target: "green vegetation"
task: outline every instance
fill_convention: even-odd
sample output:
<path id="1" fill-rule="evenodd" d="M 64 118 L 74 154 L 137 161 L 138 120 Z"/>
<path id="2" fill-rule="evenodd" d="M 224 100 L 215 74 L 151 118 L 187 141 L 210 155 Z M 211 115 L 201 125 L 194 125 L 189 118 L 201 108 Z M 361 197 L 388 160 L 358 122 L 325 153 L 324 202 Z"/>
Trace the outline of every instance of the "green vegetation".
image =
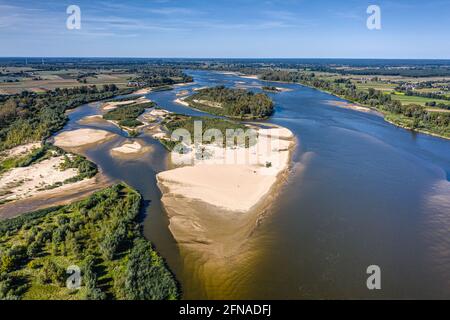
<path id="1" fill-rule="evenodd" d="M 30 142 L 41 141 L 63 128 L 67 120 L 65 111 L 89 102 L 103 100 L 124 92 L 128 92 L 128 90 L 120 90 L 114 85 L 105 85 L 103 89 L 99 89 L 95 86 L 74 88 L 72 89 L 57 89 L 53 91 L 42 94 L 36 94 L 25 91 L 20 94 L 6 98 L 5 102 L 0 102 L 0 151 Z"/>
<path id="2" fill-rule="evenodd" d="M 139 117 L 145 110 L 145 109 L 154 107 L 156 105 L 152 102 L 147 103 L 131 104 L 122 105 L 113 110 L 110 111 L 103 116 L 104 119 L 107 120 L 117 121 L 120 126 L 134 128 L 143 124 L 135 118 Z"/>
<path id="3" fill-rule="evenodd" d="M 255 93 L 242 89 L 232 89 L 221 86 L 211 88 L 205 88 L 186 98 L 185 101 L 195 108 L 212 114 L 239 119 L 263 119 L 267 118 L 273 114 L 274 110 L 273 102 L 266 94 L 260 93 Z"/>
<path id="4" fill-rule="evenodd" d="M 179 295 L 177 284 L 162 259 L 147 241 L 143 238 L 138 220 L 141 198 L 139 194 L 130 187 L 122 183 L 96 193 L 84 200 L 68 205 L 38 211 L 0 222 L 0 299 L 138 299 L 142 300 L 153 299 L 176 299 Z M 66 288 L 66 268 L 73 265 L 79 266 L 82 271 L 82 286 L 79 290 Z"/>
<path id="5" fill-rule="evenodd" d="M 397 125 L 414 130 L 427 132 L 449 138 L 450 136 L 450 113 L 442 112 L 430 111 L 420 105 L 414 104 L 403 105 L 400 101 L 392 98 L 392 95 L 370 88 L 367 90 L 358 90 L 350 79 L 340 78 L 331 80 L 318 77 L 313 73 L 307 73 L 295 71 L 274 70 L 263 72 L 259 78 L 272 81 L 281 81 L 296 82 L 322 90 L 356 103 L 378 110 L 385 114 L 387 120 Z"/>

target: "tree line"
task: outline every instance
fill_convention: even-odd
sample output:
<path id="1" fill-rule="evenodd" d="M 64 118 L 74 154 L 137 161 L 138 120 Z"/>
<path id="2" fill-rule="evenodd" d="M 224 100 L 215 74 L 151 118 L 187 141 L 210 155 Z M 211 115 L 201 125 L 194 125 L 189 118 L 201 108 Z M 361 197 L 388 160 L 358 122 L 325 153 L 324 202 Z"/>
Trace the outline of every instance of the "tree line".
<path id="1" fill-rule="evenodd" d="M 65 111 L 93 101 L 97 101 L 110 98 L 116 95 L 131 93 L 133 89 L 119 89 L 114 85 L 104 85 L 101 89 L 94 85 L 75 88 L 68 88 L 58 89 L 41 94 L 25 91 L 20 94 L 8 97 L 2 102 L 0 102 L 0 151 L 26 143 L 43 140 L 63 128 L 67 120 Z"/>
<path id="2" fill-rule="evenodd" d="M 450 113 L 428 111 L 428 110 L 422 106 L 416 104 L 402 105 L 400 101 L 392 99 L 391 95 L 385 94 L 381 91 L 370 88 L 367 90 L 358 90 L 350 80 L 341 78 L 342 79 L 329 80 L 318 77 L 313 73 L 307 73 L 295 71 L 277 70 L 264 71 L 260 76 L 262 80 L 293 82 L 299 83 L 326 91 L 348 100 L 377 109 L 394 117 L 393 121 L 397 124 L 412 129 L 422 129 L 446 136 L 450 136 Z"/>

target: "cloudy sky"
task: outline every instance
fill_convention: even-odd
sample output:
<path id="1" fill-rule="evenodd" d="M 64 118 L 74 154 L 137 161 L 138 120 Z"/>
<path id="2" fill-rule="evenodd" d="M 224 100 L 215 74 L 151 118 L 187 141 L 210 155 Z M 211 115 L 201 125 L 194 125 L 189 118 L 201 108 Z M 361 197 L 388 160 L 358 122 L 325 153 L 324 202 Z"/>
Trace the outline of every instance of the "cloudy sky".
<path id="1" fill-rule="evenodd" d="M 368 58 L 450 58 L 450 0 L 417 1 L 413 0 L 368 1 L 354 0 L 266 0 L 150 0 L 124 1 L 70 0 L 12 1 L 0 0 L 0 56 L 27 56 L 146 57 L 252 57 Z M 366 26 L 368 5 L 377 4 L 381 9 L 381 30 L 369 30 Z M 81 10 L 81 30 L 67 30 L 66 23 L 68 16 L 66 10 L 69 5 L 78 5 Z"/>

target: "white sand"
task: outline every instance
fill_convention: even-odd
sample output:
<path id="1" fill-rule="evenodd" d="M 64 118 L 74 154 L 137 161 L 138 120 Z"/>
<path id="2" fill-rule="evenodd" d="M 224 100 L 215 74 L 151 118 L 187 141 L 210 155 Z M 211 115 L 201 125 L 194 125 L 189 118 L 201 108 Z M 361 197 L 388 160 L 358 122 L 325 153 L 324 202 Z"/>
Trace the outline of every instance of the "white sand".
<path id="1" fill-rule="evenodd" d="M 189 91 L 187 90 L 183 90 L 181 91 L 177 93 L 176 92 L 176 96 L 184 96 L 189 95 Z"/>
<path id="2" fill-rule="evenodd" d="M 222 108 L 222 107 L 221 103 L 219 103 L 207 100 L 200 100 L 194 99 L 193 102 L 205 105 L 210 107 L 217 108 Z"/>
<path id="3" fill-rule="evenodd" d="M 328 100 L 330 101 L 326 101 L 327 104 L 335 106 L 353 110 L 363 112 L 374 112 L 370 108 L 347 102 L 343 101 Z"/>
<path id="4" fill-rule="evenodd" d="M 258 143 L 250 148 L 243 148 L 225 149 L 215 145 L 207 145 L 203 146 L 210 156 L 200 160 L 193 161 L 194 165 L 182 167 L 160 173 L 156 177 L 168 197 L 184 197 L 201 201 L 214 206 L 231 211 L 247 212 L 263 200 L 277 180 L 279 175 L 288 168 L 290 160 L 290 149 L 293 144 L 293 134 L 286 128 L 259 129 Z M 189 153 L 181 155 L 171 153 L 172 160 L 179 163 L 180 159 L 186 160 L 195 158 L 195 151 L 192 147 Z"/>
<path id="5" fill-rule="evenodd" d="M 102 108 L 105 111 L 109 111 L 113 110 L 122 105 L 124 105 L 131 104 L 137 102 L 134 100 L 128 100 L 126 101 L 118 101 L 108 102 L 103 105 Z"/>
<path id="6" fill-rule="evenodd" d="M 114 137 L 114 134 L 103 130 L 91 129 L 78 129 L 76 130 L 63 132 L 54 137 L 54 144 L 59 147 L 80 147 L 91 144 L 100 142 Z"/>
<path id="7" fill-rule="evenodd" d="M 258 79 L 258 76 L 256 75 L 242 75 L 239 77 L 243 78 L 250 79 Z"/>
<path id="8" fill-rule="evenodd" d="M 14 200 L 37 195 L 44 190 L 37 190 L 47 186 L 51 186 L 58 182 L 62 182 L 78 175 L 78 170 L 72 168 L 62 171 L 59 168 L 60 164 L 64 161 L 64 157 L 60 156 L 48 159 L 32 165 L 28 167 L 19 168 L 15 168 L 3 174 L 0 180 L 0 192 L 2 193 L 9 192 L 3 196 L 0 196 L 0 200 Z"/>
<path id="9" fill-rule="evenodd" d="M 193 91 L 198 91 L 209 88 L 206 86 L 203 87 L 195 88 L 194 87 Z"/>
<path id="10" fill-rule="evenodd" d="M 185 106 L 189 107 L 189 103 L 188 103 L 181 98 L 178 98 L 174 100 L 174 102 L 182 105 Z"/>
<path id="11" fill-rule="evenodd" d="M 134 94 L 147 94 L 151 92 L 153 90 L 150 88 L 142 88 L 144 89 L 140 89 L 134 92 Z"/>

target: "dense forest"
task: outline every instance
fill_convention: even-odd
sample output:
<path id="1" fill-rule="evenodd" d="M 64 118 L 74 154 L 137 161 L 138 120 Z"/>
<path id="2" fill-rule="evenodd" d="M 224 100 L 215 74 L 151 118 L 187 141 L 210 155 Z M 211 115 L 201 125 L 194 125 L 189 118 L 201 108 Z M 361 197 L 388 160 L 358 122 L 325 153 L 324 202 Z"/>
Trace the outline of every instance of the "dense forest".
<path id="1" fill-rule="evenodd" d="M 192 107 L 213 114 L 239 119 L 265 119 L 272 115 L 274 111 L 273 101 L 264 93 L 256 93 L 242 89 L 233 89 L 222 86 L 202 89 L 185 99 Z"/>
<path id="2" fill-rule="evenodd" d="M 84 200 L 68 205 L 38 211 L 0 222 L 0 299 L 84 299 L 99 300 L 103 299 L 146 300 L 176 299 L 179 295 L 177 284 L 164 262 L 148 241 L 143 238 L 138 218 L 140 210 L 141 196 L 130 187 L 124 184 L 119 184 L 96 193 Z M 81 288 L 71 289 L 66 286 L 68 276 L 65 269 L 74 265 L 81 269 Z"/>
<path id="3" fill-rule="evenodd" d="M 147 103 L 137 103 L 139 104 L 133 103 L 127 104 L 120 106 L 116 109 L 110 111 L 106 113 L 103 117 L 106 121 L 107 120 L 117 121 L 120 126 L 133 128 L 142 125 L 142 123 L 136 119 L 145 111 L 145 109 L 154 107 L 156 105 L 152 102 Z"/>
<path id="4" fill-rule="evenodd" d="M 25 91 L 18 95 L 10 96 L 4 99 L 0 104 L 0 151 L 20 145 L 29 142 L 42 140 L 48 138 L 49 136 L 63 127 L 67 119 L 65 113 L 66 110 L 91 102 L 110 98 L 116 95 L 129 93 L 133 92 L 131 88 L 119 90 L 114 84 L 110 85 L 104 85 L 101 89 L 94 86 L 86 86 L 70 89 L 58 89 L 42 94 L 38 94 Z"/>
<path id="5" fill-rule="evenodd" d="M 273 70 L 275 71 L 265 71 L 260 76 L 262 80 L 293 82 L 299 83 L 326 91 L 343 98 L 381 111 L 386 114 L 386 119 L 398 125 L 413 129 L 427 131 L 450 138 L 450 113 L 430 111 L 419 105 L 414 104 L 406 105 L 402 105 L 400 101 L 392 99 L 391 95 L 385 94 L 381 91 L 370 88 L 367 90 L 357 90 L 356 86 L 352 84 L 350 80 L 341 78 L 334 80 L 323 79 L 316 77 L 314 73 L 308 73 L 293 71 Z"/>

